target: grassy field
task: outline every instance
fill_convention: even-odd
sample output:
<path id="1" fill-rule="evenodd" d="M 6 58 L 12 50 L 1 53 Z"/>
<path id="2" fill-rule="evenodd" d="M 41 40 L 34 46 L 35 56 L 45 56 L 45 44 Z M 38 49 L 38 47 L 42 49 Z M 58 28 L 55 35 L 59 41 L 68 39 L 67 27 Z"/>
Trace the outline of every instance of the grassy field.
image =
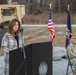
<path id="1" fill-rule="evenodd" d="M 45 12 L 44 13 L 36 15 L 25 15 L 22 20 L 23 23 L 26 24 L 47 24 L 48 22 L 49 17 L 49 13 Z M 67 13 L 55 13 L 57 14 L 52 13 L 52 18 L 54 23 L 57 24 L 66 24 L 67 22 Z M 76 14 L 72 15 L 74 14 L 70 14 L 71 23 L 74 24 L 76 24 Z"/>
<path id="2" fill-rule="evenodd" d="M 25 45 L 28 45 L 34 43 L 47 42 L 48 42 L 48 39 L 49 33 L 47 29 L 47 27 L 38 27 L 34 26 L 36 27 L 23 27 L 24 31 L 25 43 Z M 56 37 L 54 41 L 53 40 L 53 44 L 54 46 L 65 47 L 66 33 L 66 28 L 64 27 L 55 27 L 56 35 Z M 76 31 L 75 29 L 76 29 L 74 26 L 72 29 L 72 31 L 73 35 Z M 0 52 L 0 56 L 3 55 L 3 51 L 1 49 Z"/>
<path id="3" fill-rule="evenodd" d="M 46 27 L 38 27 L 36 28 L 32 27 L 30 28 L 28 27 L 24 29 L 24 33 L 25 31 L 24 35 L 28 36 L 25 38 L 25 44 L 27 45 L 33 43 L 43 42 L 47 42 L 48 40 L 49 32 L 48 32 Z M 53 42 L 54 46 L 56 46 L 65 47 L 66 33 L 66 28 L 64 27 L 55 27 L 56 35 L 56 37 L 54 41 Z M 76 31 L 75 32 L 75 28 L 76 27 L 72 28 L 72 33 L 74 34 Z"/>

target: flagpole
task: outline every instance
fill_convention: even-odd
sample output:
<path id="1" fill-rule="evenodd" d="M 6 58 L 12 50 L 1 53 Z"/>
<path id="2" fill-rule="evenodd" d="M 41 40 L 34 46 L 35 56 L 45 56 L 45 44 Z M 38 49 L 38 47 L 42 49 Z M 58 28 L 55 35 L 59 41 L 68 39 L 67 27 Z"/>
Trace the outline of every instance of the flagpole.
<path id="1" fill-rule="evenodd" d="M 68 5 L 68 12 L 70 9 L 69 10 L 70 7 L 68 3 Z"/>
<path id="2" fill-rule="evenodd" d="M 52 9 L 51 11 L 52 7 L 51 9 L 52 5 L 51 3 L 49 4 L 50 8 L 50 13 L 48 22 L 48 26 L 49 36 L 49 42 L 52 42 L 52 54 L 53 52 L 53 47 L 54 49 L 53 42 L 55 37 L 55 33 L 54 24 L 52 18 Z"/>
<path id="3" fill-rule="evenodd" d="M 66 49 L 67 47 L 70 43 L 72 36 L 72 30 L 71 23 L 70 14 L 69 9 L 70 11 L 69 6 L 70 8 L 69 3 L 67 7 L 68 7 L 68 8 L 67 20 L 67 24 L 66 33 Z"/>
<path id="4" fill-rule="evenodd" d="M 52 4 L 50 2 L 49 7 L 50 5 L 50 9 L 51 11 Z"/>
<path id="5" fill-rule="evenodd" d="M 50 2 L 49 7 L 51 8 L 49 8 L 52 15 L 52 4 Z"/>
<path id="6" fill-rule="evenodd" d="M 70 42 L 72 35 L 71 23 L 70 18 L 70 14 L 69 10 L 70 12 L 70 7 L 68 3 L 67 8 L 68 13 L 67 17 L 67 21 L 66 34 L 66 43 L 65 48 L 67 51 L 67 47 L 70 43 Z M 60 58 L 67 58 L 67 56 L 65 55 Z"/>

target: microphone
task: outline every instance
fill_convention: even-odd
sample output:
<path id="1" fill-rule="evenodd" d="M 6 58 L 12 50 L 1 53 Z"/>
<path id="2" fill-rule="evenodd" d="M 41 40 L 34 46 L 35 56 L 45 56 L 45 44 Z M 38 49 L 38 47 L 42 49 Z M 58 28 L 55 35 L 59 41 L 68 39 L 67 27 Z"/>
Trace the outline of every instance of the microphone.
<path id="1" fill-rule="evenodd" d="M 20 28 L 21 37 L 23 37 L 23 28 Z"/>
<path id="2" fill-rule="evenodd" d="M 23 28 L 20 28 L 21 35 L 22 39 L 22 44 L 21 51 L 23 51 L 24 59 L 26 59 L 25 51 L 24 47 L 24 43 L 23 34 Z"/>
<path id="3" fill-rule="evenodd" d="M 20 32 L 23 32 L 23 28 L 20 28 Z"/>

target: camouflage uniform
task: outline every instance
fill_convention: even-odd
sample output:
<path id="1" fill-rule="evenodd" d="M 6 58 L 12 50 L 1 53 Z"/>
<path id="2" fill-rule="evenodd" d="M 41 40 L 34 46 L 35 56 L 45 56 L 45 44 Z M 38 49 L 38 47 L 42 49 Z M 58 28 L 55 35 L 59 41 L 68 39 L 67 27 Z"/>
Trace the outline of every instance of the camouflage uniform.
<path id="1" fill-rule="evenodd" d="M 72 64 L 73 64 L 73 65 L 76 70 L 76 44 L 71 43 L 67 48 L 67 53 L 70 59 Z M 75 75 L 76 75 L 76 74 L 75 73 Z"/>

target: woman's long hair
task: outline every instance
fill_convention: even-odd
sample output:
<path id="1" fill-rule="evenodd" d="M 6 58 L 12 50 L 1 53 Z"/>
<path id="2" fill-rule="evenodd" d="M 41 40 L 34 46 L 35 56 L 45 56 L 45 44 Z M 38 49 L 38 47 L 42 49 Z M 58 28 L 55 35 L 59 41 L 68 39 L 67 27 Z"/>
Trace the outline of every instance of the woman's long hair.
<path id="1" fill-rule="evenodd" d="M 13 35 L 14 35 L 13 28 L 16 22 L 18 22 L 19 27 L 18 28 L 17 32 L 15 34 L 17 37 L 19 35 L 20 29 L 20 21 L 18 19 L 14 19 L 10 21 L 8 29 L 10 34 L 11 33 Z"/>

